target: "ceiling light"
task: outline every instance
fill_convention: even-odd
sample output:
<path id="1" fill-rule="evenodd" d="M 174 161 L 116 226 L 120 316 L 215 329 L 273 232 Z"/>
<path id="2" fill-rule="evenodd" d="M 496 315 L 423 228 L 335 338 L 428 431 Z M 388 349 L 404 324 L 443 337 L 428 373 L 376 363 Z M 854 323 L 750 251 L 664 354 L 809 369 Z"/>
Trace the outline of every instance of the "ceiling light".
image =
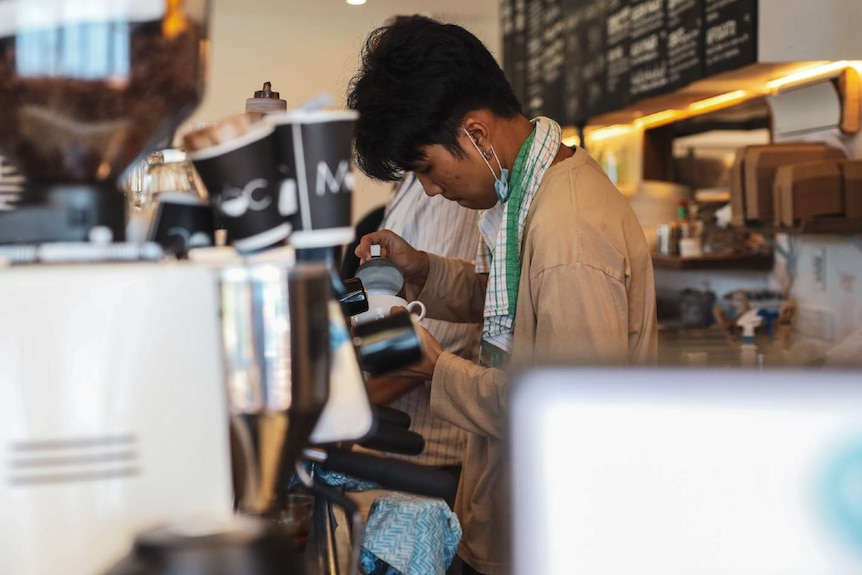
<path id="1" fill-rule="evenodd" d="M 366 3 L 366 0 L 346 0 L 349 5 L 362 5 Z"/>

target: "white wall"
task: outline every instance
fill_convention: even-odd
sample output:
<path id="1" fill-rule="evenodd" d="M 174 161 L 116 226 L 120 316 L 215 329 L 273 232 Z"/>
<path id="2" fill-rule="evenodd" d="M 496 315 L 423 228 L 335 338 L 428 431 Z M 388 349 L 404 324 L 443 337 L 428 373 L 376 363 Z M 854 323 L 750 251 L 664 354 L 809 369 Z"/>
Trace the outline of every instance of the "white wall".
<path id="1" fill-rule="evenodd" d="M 789 253 L 789 264 L 782 258 L 775 275 L 784 283 L 786 275 L 783 269 L 787 265 L 793 273 L 789 291 L 800 306 L 800 314 L 797 322 L 798 342 L 801 346 L 799 354 L 808 359 L 813 359 L 851 334 L 862 327 L 862 243 L 858 236 L 821 236 L 808 235 L 783 238 L 781 244 Z"/>
<path id="2" fill-rule="evenodd" d="M 424 13 L 439 19 L 460 24 L 476 34 L 498 58 L 499 32 L 497 0 L 369 0 L 365 6 L 348 6 L 344 0 L 212 0 L 213 14 L 211 24 L 211 61 L 205 99 L 189 122 L 215 121 L 244 110 L 245 101 L 268 80 L 290 107 L 300 105 L 320 92 L 329 92 L 335 99 L 334 108 L 343 108 L 348 82 L 356 71 L 362 45 L 368 33 L 395 14 Z M 359 176 L 354 198 L 354 220 L 387 199 L 391 185 L 383 185 Z"/>
<path id="3" fill-rule="evenodd" d="M 862 26 L 862 3 L 858 0 L 759 0 L 758 39 L 758 62 L 769 62 L 856 59 L 862 54 L 862 35 L 858 34 Z"/>

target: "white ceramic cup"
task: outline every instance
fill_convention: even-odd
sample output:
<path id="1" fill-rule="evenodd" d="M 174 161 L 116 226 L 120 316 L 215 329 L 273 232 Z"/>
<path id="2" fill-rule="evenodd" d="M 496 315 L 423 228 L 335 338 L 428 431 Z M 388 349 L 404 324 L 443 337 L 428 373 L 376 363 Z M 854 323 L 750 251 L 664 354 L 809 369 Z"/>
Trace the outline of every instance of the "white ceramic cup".
<path id="1" fill-rule="evenodd" d="M 382 318 L 389 315 L 392 307 L 398 306 L 407 308 L 410 313 L 414 313 L 418 316 L 418 320 L 421 321 L 425 318 L 426 312 L 425 305 L 419 301 L 408 302 L 404 299 L 398 296 L 386 294 L 372 294 L 368 293 L 369 310 L 360 314 L 355 315 L 351 318 L 353 325 L 358 325 L 373 320 Z"/>
<path id="2" fill-rule="evenodd" d="M 700 238 L 681 238 L 679 241 L 679 255 L 683 258 L 690 258 L 703 256 L 702 246 Z"/>

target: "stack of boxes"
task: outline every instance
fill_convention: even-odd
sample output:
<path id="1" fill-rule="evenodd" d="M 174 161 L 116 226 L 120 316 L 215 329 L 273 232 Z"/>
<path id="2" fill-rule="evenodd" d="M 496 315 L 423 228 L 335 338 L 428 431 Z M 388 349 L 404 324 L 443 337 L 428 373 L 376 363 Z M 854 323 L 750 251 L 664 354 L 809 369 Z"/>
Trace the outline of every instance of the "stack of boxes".
<path id="1" fill-rule="evenodd" d="M 818 143 L 784 144 L 748 146 L 738 152 L 731 173 L 731 191 L 732 223 L 740 227 L 752 224 L 764 224 L 790 228 L 815 219 L 827 218 L 838 219 L 862 219 L 862 160 L 848 160 L 842 150 Z"/>

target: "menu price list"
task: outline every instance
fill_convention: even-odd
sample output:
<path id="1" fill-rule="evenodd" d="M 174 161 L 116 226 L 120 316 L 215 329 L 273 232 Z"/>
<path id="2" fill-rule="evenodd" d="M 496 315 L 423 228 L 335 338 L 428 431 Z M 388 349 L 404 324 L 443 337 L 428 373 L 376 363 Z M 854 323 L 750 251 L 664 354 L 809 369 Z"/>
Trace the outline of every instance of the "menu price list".
<path id="1" fill-rule="evenodd" d="M 605 90 L 602 112 L 621 108 L 628 104 L 630 88 L 630 61 L 629 57 L 631 20 L 631 8 L 629 0 L 606 0 L 605 6 L 607 11 L 606 22 L 606 38 L 607 62 Z"/>
<path id="2" fill-rule="evenodd" d="M 756 62 L 757 58 L 757 0 L 705 0 L 704 47 L 704 75 L 709 76 L 741 67 Z"/>
<path id="3" fill-rule="evenodd" d="M 668 88 L 668 73 L 666 39 L 666 0 L 638 0 L 630 3 L 629 17 L 630 23 L 629 60 L 630 67 L 629 88 L 630 96 L 635 99 L 662 92 Z"/>
<path id="4" fill-rule="evenodd" d="M 601 112 L 605 110 L 606 93 L 605 92 L 607 65 L 605 14 L 604 0 L 586 0 L 577 3 L 583 11 L 583 33 L 585 37 L 584 50 L 580 69 L 568 69 L 567 73 L 572 74 L 583 83 L 584 97 L 584 119 Z"/>
<path id="5" fill-rule="evenodd" d="M 529 116 L 545 114 L 571 125 L 583 124 L 588 118 L 621 108 L 636 100 L 669 92 L 706 77 L 756 62 L 757 0 L 501 0 L 505 70 Z"/>
<path id="6" fill-rule="evenodd" d="M 543 108 L 533 115 L 543 114 L 556 119 L 562 119 L 565 112 L 564 96 L 565 92 L 564 80 L 566 49 L 564 33 L 566 21 L 563 17 L 563 6 L 564 0 L 541 0 L 544 7 L 542 36 L 543 40 L 542 70 L 543 80 Z"/>
<path id="7" fill-rule="evenodd" d="M 564 63 L 565 71 L 562 76 L 563 88 L 563 114 L 561 118 L 566 125 L 576 125 L 582 122 L 587 118 L 586 105 L 586 94 L 585 83 L 580 75 L 585 63 L 586 43 L 585 12 L 576 8 L 581 4 L 581 0 L 562 0 L 563 18 Z"/>
<path id="8" fill-rule="evenodd" d="M 526 51 L 526 88 L 525 99 L 522 103 L 528 116 L 533 117 L 542 113 L 545 108 L 544 57 L 544 0 L 533 0 L 526 3 L 525 47 Z"/>
<path id="9" fill-rule="evenodd" d="M 524 102 L 526 98 L 526 56 L 525 52 L 526 0 L 500 0 L 500 16 L 502 36 L 502 53 L 503 70 L 515 93 L 520 102 Z"/>
<path id="10" fill-rule="evenodd" d="M 667 0 L 666 28 L 665 48 L 666 52 L 668 89 L 673 90 L 698 80 L 703 76 L 703 44 L 704 0 Z"/>

